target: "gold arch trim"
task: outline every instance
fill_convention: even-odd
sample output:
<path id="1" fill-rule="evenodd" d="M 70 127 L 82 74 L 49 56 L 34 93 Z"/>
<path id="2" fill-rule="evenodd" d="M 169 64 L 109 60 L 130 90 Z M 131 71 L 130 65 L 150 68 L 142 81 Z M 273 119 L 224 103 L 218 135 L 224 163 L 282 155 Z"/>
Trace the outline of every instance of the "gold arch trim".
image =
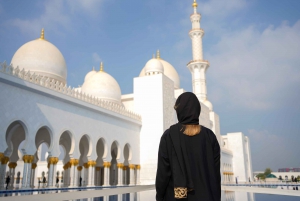
<path id="1" fill-rule="evenodd" d="M 50 157 L 48 161 L 48 162 L 51 166 L 52 163 L 52 165 L 56 165 L 57 164 L 59 160 L 58 157 Z"/>
<path id="2" fill-rule="evenodd" d="M 34 159 L 34 156 L 32 155 L 24 155 L 23 158 L 24 163 L 32 163 Z"/>
<path id="3" fill-rule="evenodd" d="M 32 169 L 36 169 L 37 165 L 36 163 L 32 163 Z"/>
<path id="4" fill-rule="evenodd" d="M 17 164 L 16 162 L 10 162 L 8 165 L 10 169 L 16 169 L 14 168 L 18 165 Z"/>
<path id="5" fill-rule="evenodd" d="M 133 164 L 129 164 L 129 168 L 131 169 L 135 169 L 135 165 Z"/>
<path id="6" fill-rule="evenodd" d="M 124 166 L 124 164 L 122 163 L 118 163 L 117 166 L 119 168 L 123 168 Z"/>
<path id="7" fill-rule="evenodd" d="M 103 165 L 106 169 L 107 168 L 111 167 L 111 163 L 109 162 L 104 162 Z"/>

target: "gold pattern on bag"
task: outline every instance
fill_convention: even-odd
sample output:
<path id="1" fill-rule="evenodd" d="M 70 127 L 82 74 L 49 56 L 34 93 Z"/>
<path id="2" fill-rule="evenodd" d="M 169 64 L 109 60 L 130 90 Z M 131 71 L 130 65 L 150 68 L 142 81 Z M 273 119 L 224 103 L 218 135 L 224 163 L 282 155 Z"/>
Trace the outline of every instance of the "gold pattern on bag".
<path id="1" fill-rule="evenodd" d="M 187 197 L 187 188 L 181 187 L 175 187 L 174 190 L 174 194 L 176 199 L 188 198 Z"/>

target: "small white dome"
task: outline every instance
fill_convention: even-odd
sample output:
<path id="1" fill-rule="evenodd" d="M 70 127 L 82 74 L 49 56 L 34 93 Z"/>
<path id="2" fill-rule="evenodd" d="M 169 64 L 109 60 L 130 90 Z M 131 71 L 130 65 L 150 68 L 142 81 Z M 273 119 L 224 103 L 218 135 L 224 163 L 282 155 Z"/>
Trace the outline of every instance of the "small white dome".
<path id="1" fill-rule="evenodd" d="M 213 106 L 211 102 L 207 100 L 206 99 L 203 103 L 208 107 L 211 112 L 213 110 Z"/>
<path id="2" fill-rule="evenodd" d="M 160 54 L 158 50 L 157 57 L 158 57 L 157 60 L 158 60 L 162 63 L 164 71 L 163 72 L 164 74 L 174 82 L 174 87 L 175 89 L 179 89 L 180 87 L 180 79 L 178 74 L 174 67 L 169 63 L 160 58 Z M 145 70 L 147 63 L 144 68 L 141 71 L 139 77 L 141 77 L 145 76 Z"/>
<path id="3" fill-rule="evenodd" d="M 100 71 L 95 73 L 92 77 L 84 82 L 81 88 L 81 91 L 86 94 L 94 96 L 100 99 L 102 99 L 121 104 L 121 90 L 118 83 L 117 82 L 112 76 L 107 73 L 103 71 Z"/>
<path id="4" fill-rule="evenodd" d="M 96 72 L 93 67 L 93 70 L 87 73 L 84 79 L 84 83 L 86 81 L 94 75 L 96 74 Z"/>
<path id="5" fill-rule="evenodd" d="M 20 69 L 31 70 L 29 71 L 34 73 L 54 79 L 61 82 L 66 83 L 67 73 L 67 67 L 63 56 L 59 49 L 51 43 L 44 39 L 44 32 L 42 31 L 41 38 L 28 42 L 19 48 L 14 55 L 12 59 L 11 64 L 15 67 L 19 66 Z"/>
<path id="6" fill-rule="evenodd" d="M 145 75 L 158 74 L 162 74 L 164 72 L 164 68 L 162 63 L 157 59 L 153 58 L 154 59 L 150 59 L 146 64 L 144 68 L 145 68 Z"/>

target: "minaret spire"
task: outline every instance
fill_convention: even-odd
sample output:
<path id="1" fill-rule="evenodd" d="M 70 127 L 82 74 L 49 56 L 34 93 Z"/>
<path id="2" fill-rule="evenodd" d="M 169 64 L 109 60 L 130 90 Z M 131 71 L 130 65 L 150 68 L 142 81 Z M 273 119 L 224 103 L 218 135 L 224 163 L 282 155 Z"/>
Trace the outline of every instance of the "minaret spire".
<path id="1" fill-rule="evenodd" d="M 197 9 L 198 5 L 196 1 L 196 0 L 193 1 L 192 7 L 194 8 L 194 12 L 191 16 L 190 18 L 192 23 L 192 28 L 189 32 L 189 35 L 191 39 L 192 43 L 192 51 L 193 57 L 192 61 L 189 62 L 187 66 L 189 69 L 192 75 L 193 92 L 198 98 L 202 103 L 207 103 L 209 106 L 207 97 L 206 76 L 206 70 L 207 70 L 209 66 L 209 62 L 203 59 L 202 37 L 204 36 L 204 30 L 200 28 L 201 14 L 197 13 Z M 207 106 L 211 109 L 212 111 L 212 107 Z"/>
<path id="2" fill-rule="evenodd" d="M 156 58 L 159 59 L 161 59 L 160 54 L 160 50 L 157 50 Z"/>
<path id="3" fill-rule="evenodd" d="M 100 65 L 100 72 L 104 72 L 103 66 L 103 62 L 101 62 Z"/>
<path id="4" fill-rule="evenodd" d="M 44 28 L 42 28 L 41 32 L 40 39 L 45 40 L 44 37 Z"/>

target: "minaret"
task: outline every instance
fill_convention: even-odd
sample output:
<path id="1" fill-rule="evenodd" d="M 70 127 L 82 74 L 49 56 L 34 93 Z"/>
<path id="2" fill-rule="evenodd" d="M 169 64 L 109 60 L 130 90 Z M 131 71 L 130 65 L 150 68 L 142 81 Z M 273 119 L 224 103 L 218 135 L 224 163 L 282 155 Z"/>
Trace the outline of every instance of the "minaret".
<path id="1" fill-rule="evenodd" d="M 202 37 L 204 36 L 204 30 L 200 28 L 200 24 L 201 16 L 197 11 L 197 7 L 198 5 L 196 1 L 197 0 L 194 0 L 194 3 L 192 4 L 194 11 L 190 18 L 192 23 L 192 28 L 189 32 L 189 35 L 192 41 L 192 46 L 193 60 L 188 63 L 187 66 L 189 69 L 192 75 L 192 79 L 193 91 L 200 101 L 205 104 L 207 103 L 210 104 L 207 99 L 207 95 L 206 80 L 205 75 L 206 71 L 209 66 L 209 62 L 203 59 Z M 211 111 L 213 107 L 209 107 Z"/>

